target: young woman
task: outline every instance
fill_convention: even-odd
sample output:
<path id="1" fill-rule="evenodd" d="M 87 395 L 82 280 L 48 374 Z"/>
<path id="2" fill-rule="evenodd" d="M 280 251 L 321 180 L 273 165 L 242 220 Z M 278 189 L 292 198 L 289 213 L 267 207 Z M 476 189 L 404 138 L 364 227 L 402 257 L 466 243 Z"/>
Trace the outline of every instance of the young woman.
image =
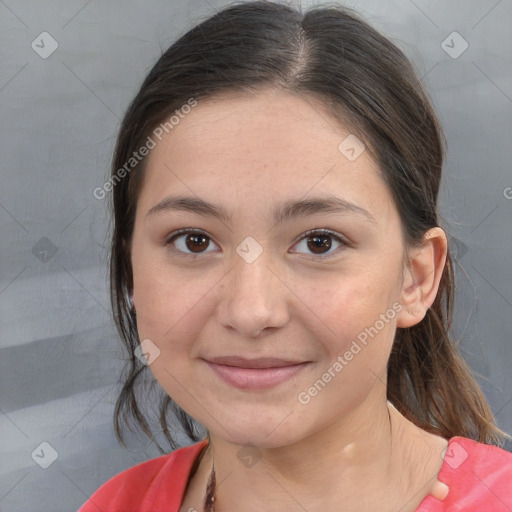
<path id="1" fill-rule="evenodd" d="M 445 232 L 439 225 L 437 202 L 443 158 L 443 132 L 411 64 L 400 50 L 352 12 L 339 6 L 313 8 L 306 12 L 270 1 L 231 5 L 186 33 L 160 57 L 129 107 L 119 132 L 109 188 L 113 190 L 113 233 L 111 255 L 111 294 L 116 323 L 132 359 L 116 409 L 116 433 L 132 413 L 145 432 L 151 433 L 145 397 L 136 394 L 136 386 L 151 374 L 165 392 L 160 408 L 161 425 L 173 448 L 178 448 L 170 432 L 174 409 L 194 443 L 134 467 L 110 479 L 81 507 L 81 512 L 288 511 L 357 512 L 512 511 L 512 455 L 497 446 L 502 435 L 478 386 L 448 335 L 453 299 L 453 273 Z M 197 424 L 204 426 L 208 435 L 200 437 Z"/>

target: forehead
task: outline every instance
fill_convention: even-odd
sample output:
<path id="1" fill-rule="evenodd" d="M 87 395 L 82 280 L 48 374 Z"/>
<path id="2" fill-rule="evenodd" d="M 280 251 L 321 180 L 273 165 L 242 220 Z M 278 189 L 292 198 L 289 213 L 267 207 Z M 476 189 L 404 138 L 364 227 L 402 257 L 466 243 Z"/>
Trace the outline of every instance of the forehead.
<path id="1" fill-rule="evenodd" d="M 277 159 L 284 154 L 289 161 L 293 154 L 297 155 L 296 159 L 302 158 L 305 153 L 313 152 L 316 159 L 321 159 L 324 153 L 337 153 L 340 137 L 350 134 L 346 126 L 335 119 L 328 113 L 325 105 L 315 98 L 296 95 L 282 91 L 267 88 L 256 92 L 225 94 L 199 101 L 196 107 L 186 114 L 164 139 L 163 145 L 176 150 L 181 144 L 192 144 L 197 146 L 198 154 L 207 152 L 211 155 L 212 146 L 219 148 L 217 152 L 227 158 L 230 154 L 270 160 L 273 154 Z"/>
<path id="2" fill-rule="evenodd" d="M 141 196 L 154 202 L 176 188 L 212 199 L 227 190 L 239 194 L 258 194 L 268 200 L 272 197 L 279 201 L 316 192 L 338 193 L 347 199 L 356 199 L 374 208 L 380 200 L 384 206 L 390 197 L 377 165 L 365 149 L 356 159 L 348 158 L 342 141 L 358 141 L 349 129 L 329 114 L 326 107 L 318 100 L 271 89 L 252 94 L 228 94 L 201 101 L 168 132 L 163 134 L 162 138 L 150 152 Z"/>

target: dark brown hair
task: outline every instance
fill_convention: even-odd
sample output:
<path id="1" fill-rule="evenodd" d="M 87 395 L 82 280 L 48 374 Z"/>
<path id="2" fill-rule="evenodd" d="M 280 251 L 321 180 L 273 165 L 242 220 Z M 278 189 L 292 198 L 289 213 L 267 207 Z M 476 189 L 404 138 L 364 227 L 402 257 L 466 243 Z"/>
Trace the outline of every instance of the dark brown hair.
<path id="1" fill-rule="evenodd" d="M 123 376 L 124 384 L 115 408 L 114 420 L 116 435 L 123 444 L 122 423 L 129 425 L 132 418 L 150 437 L 153 430 L 136 392 L 151 372 L 134 354 L 139 342 L 134 314 L 128 299 L 133 286 L 130 247 L 138 196 L 143 180 L 146 158 L 141 159 L 121 180 L 119 171 L 159 125 L 191 100 L 213 99 L 223 93 L 254 92 L 268 86 L 302 96 L 321 100 L 333 117 L 361 139 L 377 162 L 399 212 L 407 246 L 419 246 L 427 229 L 438 226 L 437 201 L 443 163 L 444 137 L 434 111 L 415 71 L 402 51 L 352 11 L 339 5 L 327 5 L 311 8 L 306 12 L 282 3 L 255 1 L 230 5 L 185 33 L 159 59 L 151 70 L 128 108 L 119 131 L 112 168 L 112 178 L 117 177 L 113 187 L 113 228 L 110 261 L 111 302 L 117 327 L 130 358 Z M 494 425 L 494 418 L 483 394 L 448 333 L 451 323 L 454 287 L 452 260 L 448 254 L 437 297 L 421 322 L 411 328 L 398 328 L 388 364 L 388 399 L 404 416 L 423 429 L 446 438 L 464 436 L 482 442 L 498 444 L 503 433 Z M 159 425 L 173 449 L 178 446 L 168 427 L 171 412 L 175 412 L 190 440 L 201 440 L 197 423 L 161 390 Z"/>

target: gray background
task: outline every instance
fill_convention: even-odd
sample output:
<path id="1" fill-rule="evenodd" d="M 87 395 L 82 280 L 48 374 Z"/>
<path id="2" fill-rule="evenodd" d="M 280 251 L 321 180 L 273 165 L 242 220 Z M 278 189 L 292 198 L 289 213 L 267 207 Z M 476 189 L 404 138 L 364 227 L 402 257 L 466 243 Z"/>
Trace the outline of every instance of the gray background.
<path id="1" fill-rule="evenodd" d="M 104 183 L 120 118 L 144 77 L 158 57 L 176 38 L 227 2 L 212 1 L 34 1 L 0 0 L 0 42 L 2 51 L 0 71 L 0 219 L 2 245 L 0 287 L 1 337 L 0 344 L 0 511 L 75 511 L 100 484 L 121 470 L 158 454 L 147 442 L 134 437 L 127 452 L 118 446 L 112 430 L 112 412 L 117 390 L 122 355 L 109 310 L 105 241 L 107 227 L 106 201 L 93 198 L 92 190 Z M 401 46 L 416 65 L 442 119 L 449 143 L 440 208 L 457 261 L 456 274 L 458 289 L 454 336 L 462 339 L 463 352 L 471 367 L 481 374 L 480 381 L 502 428 L 512 433 L 512 343 L 512 273 L 510 269 L 512 201 L 511 147 L 512 85 L 510 65 L 512 8 L 511 0 L 393 1 L 374 0 L 345 3 L 360 10 L 371 23 Z M 45 30 L 59 43 L 56 51 L 44 60 L 30 45 Z M 455 30 L 470 46 L 457 59 L 449 55 L 440 45 Z M 48 442 L 59 456 L 47 470 L 38 466 L 52 454 L 39 443 Z M 448 39 L 452 54 L 462 48 L 463 41 Z"/>

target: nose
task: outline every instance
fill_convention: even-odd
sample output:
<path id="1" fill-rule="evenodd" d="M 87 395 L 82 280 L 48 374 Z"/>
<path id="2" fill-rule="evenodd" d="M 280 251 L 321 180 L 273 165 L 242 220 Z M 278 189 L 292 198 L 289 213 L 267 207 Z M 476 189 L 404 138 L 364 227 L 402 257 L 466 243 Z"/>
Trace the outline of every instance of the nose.
<path id="1" fill-rule="evenodd" d="M 271 263 L 264 256 L 265 252 L 250 264 L 236 254 L 233 266 L 223 281 L 221 287 L 221 299 L 217 309 L 217 320 L 219 324 L 228 329 L 237 331 L 241 336 L 255 338 L 265 329 L 272 330 L 286 325 L 289 320 L 288 308 L 290 291 L 282 281 L 286 282 L 273 267 Z"/>

